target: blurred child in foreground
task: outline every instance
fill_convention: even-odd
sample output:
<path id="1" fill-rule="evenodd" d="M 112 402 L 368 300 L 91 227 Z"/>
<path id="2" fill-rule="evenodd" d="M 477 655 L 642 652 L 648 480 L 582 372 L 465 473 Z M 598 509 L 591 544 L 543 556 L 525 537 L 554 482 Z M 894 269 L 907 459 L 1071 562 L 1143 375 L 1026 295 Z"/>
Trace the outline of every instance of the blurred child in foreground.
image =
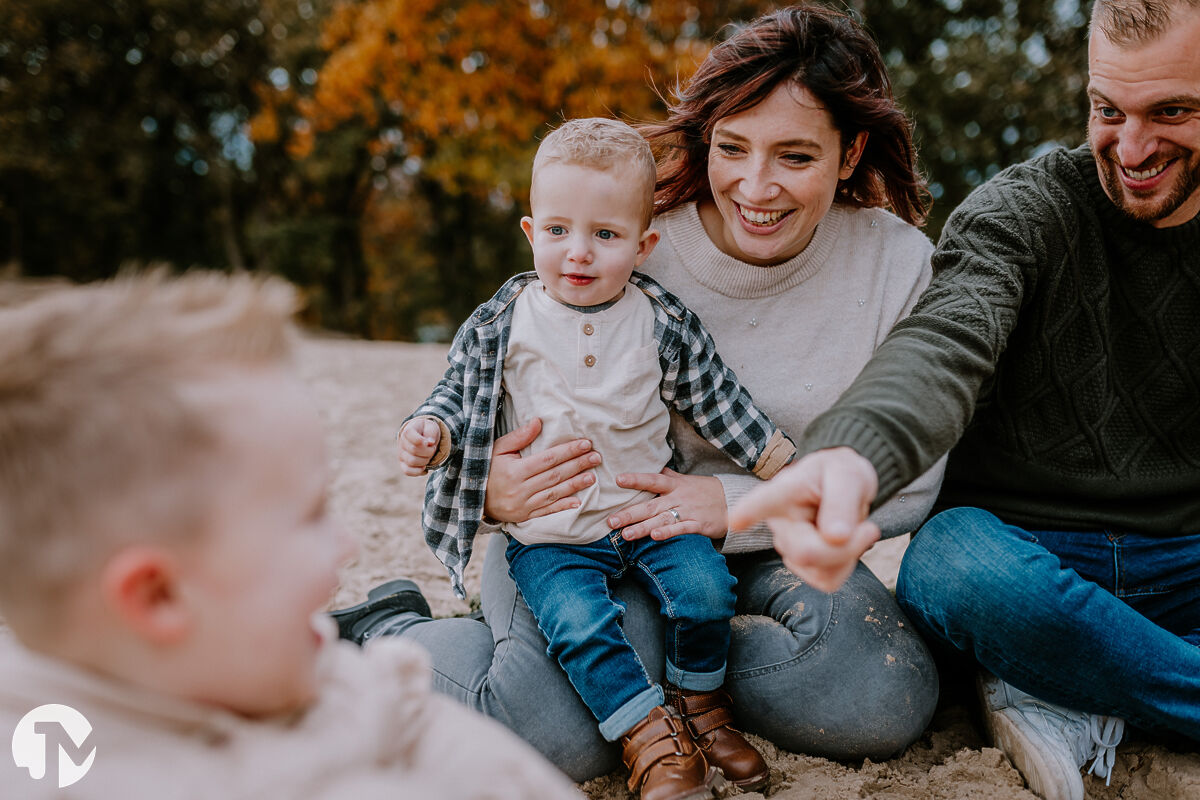
<path id="1" fill-rule="evenodd" d="M 0 730 L 14 731 L 31 710 L 47 704 L 66 704 L 87 718 L 92 731 L 71 750 L 52 722 L 30 728 L 51 744 L 0 762 L 5 797 L 59 797 L 64 756 L 89 769 L 66 791 L 78 798 L 311 797 L 578 798 L 569 781 L 503 728 L 431 692 L 427 656 L 417 647 L 396 639 L 363 650 L 337 640 L 332 623 L 320 613 L 337 583 L 336 569 L 352 552 L 349 539 L 327 512 L 327 461 L 316 411 L 288 362 L 294 294 L 282 281 L 195 273 L 173 280 L 158 274 L 58 292 L 0 313 L 0 610 L 18 639 L 0 663 Z"/>

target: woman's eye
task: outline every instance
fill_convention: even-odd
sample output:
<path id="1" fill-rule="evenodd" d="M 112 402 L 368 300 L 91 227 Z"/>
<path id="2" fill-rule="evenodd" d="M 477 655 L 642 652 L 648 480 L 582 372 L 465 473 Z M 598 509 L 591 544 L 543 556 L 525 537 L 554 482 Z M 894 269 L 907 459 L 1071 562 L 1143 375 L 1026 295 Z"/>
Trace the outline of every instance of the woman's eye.
<path id="1" fill-rule="evenodd" d="M 596 236 L 603 240 L 609 240 L 615 238 L 616 234 L 612 231 L 607 229 L 602 229 L 596 232 Z"/>
<path id="2" fill-rule="evenodd" d="M 730 144 L 719 144 L 715 147 L 723 154 L 728 155 L 735 155 L 741 152 L 741 150 L 738 146 Z"/>
<path id="3" fill-rule="evenodd" d="M 813 157 L 809 154 L 791 153 L 783 155 L 783 160 L 790 164 L 805 164 L 812 161 Z"/>

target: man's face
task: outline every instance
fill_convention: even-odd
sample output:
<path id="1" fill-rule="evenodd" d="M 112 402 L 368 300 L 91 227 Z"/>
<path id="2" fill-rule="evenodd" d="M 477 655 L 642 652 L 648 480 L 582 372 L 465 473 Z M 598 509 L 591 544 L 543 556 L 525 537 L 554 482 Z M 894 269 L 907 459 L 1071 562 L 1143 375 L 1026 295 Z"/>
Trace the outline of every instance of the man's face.
<path id="1" fill-rule="evenodd" d="M 1088 138 L 1106 194 L 1126 215 L 1158 227 L 1169 227 L 1188 222 L 1200 212 L 1200 44 L 1200 10 L 1180 8 L 1165 33 L 1148 42 L 1113 44 L 1097 27 L 1089 44 L 1089 97 L 1091 108 L 1088 125 Z"/>

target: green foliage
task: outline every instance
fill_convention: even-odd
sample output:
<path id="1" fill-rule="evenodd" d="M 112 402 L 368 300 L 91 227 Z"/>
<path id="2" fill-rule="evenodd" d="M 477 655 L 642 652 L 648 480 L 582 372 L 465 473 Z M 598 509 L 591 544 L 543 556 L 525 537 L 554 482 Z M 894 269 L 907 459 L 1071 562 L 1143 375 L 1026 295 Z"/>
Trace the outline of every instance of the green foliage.
<path id="1" fill-rule="evenodd" d="M 256 3 L 111 0 L 8 1 L 0 4 L 0 177 L 1 240 L 8 259 L 30 274 L 64 273 L 81 279 L 108 275 L 125 259 L 239 265 L 242 261 L 239 216 L 249 189 L 252 148 L 240 131 L 252 109 L 251 82 L 267 58 L 261 37 L 249 31 Z"/>
<path id="2" fill-rule="evenodd" d="M 919 154 L 935 198 L 929 233 L 936 235 L 949 213 L 973 188 L 1003 168 L 1055 144 L 1074 146 L 1085 140 L 1086 102 L 1086 11 L 1077 0 L 1048 0 L 1018 3 L 1014 0 L 856 0 L 852 5 L 880 43 L 899 99 L 915 119 Z"/>

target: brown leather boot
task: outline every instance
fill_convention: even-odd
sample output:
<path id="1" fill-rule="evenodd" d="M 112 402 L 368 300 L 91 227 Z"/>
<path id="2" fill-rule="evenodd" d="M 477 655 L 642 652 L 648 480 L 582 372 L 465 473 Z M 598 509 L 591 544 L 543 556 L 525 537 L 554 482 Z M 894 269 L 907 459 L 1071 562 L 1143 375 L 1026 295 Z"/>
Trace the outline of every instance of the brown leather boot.
<path id="1" fill-rule="evenodd" d="M 653 709 L 646 718 L 621 737 L 622 758 L 631 775 L 628 782 L 629 792 L 640 793 L 641 800 L 696 800 L 713 797 L 712 787 L 721 780 L 717 769 L 708 765 L 677 713 L 663 705 Z"/>
<path id="2" fill-rule="evenodd" d="M 721 769 L 726 780 L 743 789 L 757 789 L 766 785 L 769 779 L 769 768 L 761 755 L 732 725 L 731 698 L 724 689 L 708 692 L 689 691 L 670 684 L 664 686 L 667 704 L 679 712 L 692 736 L 710 764 Z"/>

